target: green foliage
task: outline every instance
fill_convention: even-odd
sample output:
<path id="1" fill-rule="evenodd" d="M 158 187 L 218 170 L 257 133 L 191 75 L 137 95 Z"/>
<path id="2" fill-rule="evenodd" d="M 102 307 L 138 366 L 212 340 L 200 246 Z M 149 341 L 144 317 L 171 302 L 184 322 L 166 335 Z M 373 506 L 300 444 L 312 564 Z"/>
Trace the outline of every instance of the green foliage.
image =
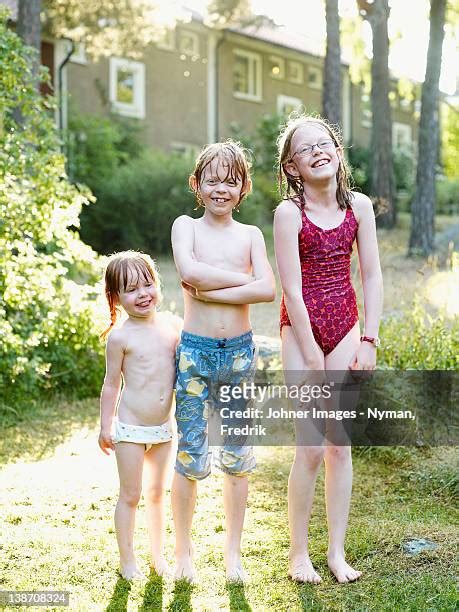
<path id="1" fill-rule="evenodd" d="M 193 159 L 177 154 L 170 155 L 157 151 L 144 150 L 138 158 L 134 158 L 118 168 L 117 172 L 100 182 L 97 203 L 84 211 L 81 218 L 81 234 L 84 240 L 90 244 L 99 252 L 106 253 L 128 248 L 142 249 L 155 254 L 170 253 L 170 229 L 175 218 L 182 214 L 192 214 L 195 207 L 195 199 L 188 186 L 188 178 L 193 166 Z"/>
<path id="2" fill-rule="evenodd" d="M 70 176 L 76 181 L 86 184 L 97 197 L 100 185 L 111 178 L 117 171 L 119 166 L 140 155 L 143 149 L 143 145 L 139 141 L 140 128 L 137 122 L 115 117 L 102 117 L 78 113 L 76 110 L 71 110 L 67 135 L 67 151 Z"/>
<path id="3" fill-rule="evenodd" d="M 449 320 L 440 313 L 434 317 L 426 313 L 419 301 L 415 300 L 411 309 L 401 315 L 393 316 L 382 321 L 380 335 L 384 340 L 384 346 L 378 355 L 378 363 L 383 367 L 398 369 L 454 370 L 458 368 L 459 344 L 459 316 Z"/>
<path id="4" fill-rule="evenodd" d="M 4 129 L 0 134 L 0 394 L 4 405 L 12 405 L 35 396 L 43 390 L 52 390 L 56 387 L 78 389 L 81 395 L 96 392 L 95 379 L 100 377 L 100 345 L 93 331 L 93 284 L 97 278 L 96 257 L 90 248 L 80 242 L 71 227 L 77 227 L 81 207 L 89 202 L 90 192 L 81 192 L 68 182 L 56 132 L 49 110 L 52 101 L 42 98 L 35 89 L 31 69 L 33 54 L 6 25 L 5 20 L 0 18 L 0 98 Z M 24 122 L 22 128 L 16 125 L 13 114 L 19 106 Z"/>
<path id="5" fill-rule="evenodd" d="M 457 177 L 459 165 L 459 110 L 454 107 L 443 105 L 442 111 L 442 150 L 441 152 L 444 171 L 447 177 L 453 179 Z"/>
<path id="6" fill-rule="evenodd" d="M 447 214 L 451 215 L 459 213 L 459 177 L 454 178 L 438 178 L 436 185 L 437 198 L 436 205 L 436 214 Z"/>
<path id="7" fill-rule="evenodd" d="M 412 153 L 406 149 L 398 149 L 393 151 L 392 155 L 395 180 L 395 186 L 398 193 L 404 193 L 409 200 L 413 194 L 415 177 L 415 165 Z M 347 151 L 349 162 L 352 169 L 352 174 L 355 186 L 364 193 L 371 196 L 371 156 L 368 148 L 357 146 L 351 146 Z"/>

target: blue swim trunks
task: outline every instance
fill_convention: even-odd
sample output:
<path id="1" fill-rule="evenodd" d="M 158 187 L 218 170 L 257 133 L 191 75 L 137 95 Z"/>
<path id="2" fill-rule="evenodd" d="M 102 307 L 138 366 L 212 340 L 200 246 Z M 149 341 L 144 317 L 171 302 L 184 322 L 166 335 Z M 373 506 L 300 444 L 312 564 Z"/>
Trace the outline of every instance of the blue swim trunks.
<path id="1" fill-rule="evenodd" d="M 209 446 L 208 433 L 208 419 L 212 410 L 219 410 L 222 406 L 218 398 L 219 385 L 234 385 L 252 381 L 255 373 L 256 365 L 256 349 L 251 332 L 230 339 L 204 337 L 182 331 L 181 341 L 177 348 L 176 361 L 176 415 L 178 435 L 178 450 L 175 470 L 192 480 L 201 480 L 208 476 L 211 470 L 212 451 Z M 215 461 L 218 468 L 227 473 L 240 476 L 246 475 L 255 469 L 256 464 L 252 446 L 234 443 L 234 439 L 224 439 L 216 454 Z M 236 409 L 244 409 L 247 399 L 232 400 L 232 406 Z"/>

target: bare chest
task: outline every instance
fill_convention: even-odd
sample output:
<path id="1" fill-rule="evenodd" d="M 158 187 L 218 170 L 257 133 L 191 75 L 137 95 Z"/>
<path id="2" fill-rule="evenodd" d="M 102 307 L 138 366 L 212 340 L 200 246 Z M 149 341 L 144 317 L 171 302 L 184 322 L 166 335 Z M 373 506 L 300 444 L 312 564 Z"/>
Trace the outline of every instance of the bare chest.
<path id="1" fill-rule="evenodd" d="M 247 272 L 250 268 L 251 264 L 251 238 L 249 232 L 244 229 L 211 232 L 207 231 L 203 232 L 198 227 L 195 231 L 194 252 L 197 260 L 219 268 L 243 272 Z"/>

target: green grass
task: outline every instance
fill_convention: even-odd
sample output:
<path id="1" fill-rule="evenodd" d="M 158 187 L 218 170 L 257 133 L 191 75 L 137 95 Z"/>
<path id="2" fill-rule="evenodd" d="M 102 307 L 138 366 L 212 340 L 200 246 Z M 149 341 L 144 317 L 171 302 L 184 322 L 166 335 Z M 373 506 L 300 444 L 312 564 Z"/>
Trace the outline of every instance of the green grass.
<path id="1" fill-rule="evenodd" d="M 454 563 L 457 516 L 454 505 L 457 454 L 454 449 L 392 449 L 354 450 L 355 482 L 347 543 L 348 559 L 365 573 L 360 581 L 351 585 L 338 585 L 326 568 L 327 531 L 323 495 L 323 473 L 319 478 L 310 531 L 312 557 L 324 580 L 320 586 L 298 586 L 287 579 L 288 534 L 286 508 L 287 477 L 293 454 L 293 448 L 257 448 L 258 470 L 251 478 L 243 551 L 245 564 L 252 578 L 246 586 L 225 584 L 223 566 L 224 517 L 222 503 L 222 476 L 217 472 L 199 486 L 198 505 L 193 527 L 200 584 L 193 586 L 151 576 L 147 583 L 131 585 L 117 575 L 117 550 L 113 524 L 113 513 L 117 495 L 117 477 L 114 457 L 105 457 L 97 447 L 97 400 L 88 400 L 74 403 L 56 402 L 37 407 L 37 415 L 0 431 L 0 487 L 2 494 L 0 509 L 1 532 L 0 589 L 28 590 L 55 589 L 70 591 L 71 610 L 177 610 L 454 610 L 455 601 Z M 408 558 L 401 548 L 404 541 L 412 537 L 426 537 L 438 543 L 438 549 Z M 144 504 L 139 509 L 135 540 L 140 562 L 145 570 L 148 564 Z M 168 510 L 167 555 L 172 560 L 173 542 L 172 521 Z"/>

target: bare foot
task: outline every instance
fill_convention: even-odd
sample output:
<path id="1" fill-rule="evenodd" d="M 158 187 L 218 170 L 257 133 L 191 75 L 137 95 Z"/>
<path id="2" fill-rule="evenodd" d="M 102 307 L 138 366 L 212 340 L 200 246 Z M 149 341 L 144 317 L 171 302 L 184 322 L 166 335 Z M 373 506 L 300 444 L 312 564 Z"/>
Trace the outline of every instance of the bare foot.
<path id="1" fill-rule="evenodd" d="M 193 561 L 193 555 L 191 549 L 189 552 L 183 555 L 176 555 L 176 563 L 174 573 L 174 580 L 180 580 L 184 579 L 194 585 L 197 581 L 197 576 Z"/>
<path id="2" fill-rule="evenodd" d="M 171 568 L 165 559 L 162 555 L 155 558 L 153 556 L 150 565 L 151 569 L 159 576 L 163 576 L 164 577 L 172 575 Z"/>
<path id="3" fill-rule="evenodd" d="M 304 554 L 289 558 L 289 567 L 288 576 L 293 580 L 297 582 L 304 583 L 319 584 L 322 580 L 319 574 L 315 570 L 309 557 L 308 553 L 302 553 Z"/>
<path id="4" fill-rule="evenodd" d="M 362 572 L 356 570 L 349 565 L 345 560 L 344 555 L 339 555 L 335 556 L 328 556 L 328 565 L 331 571 L 334 575 L 339 583 L 346 583 L 355 581 L 361 576 Z"/>
<path id="5" fill-rule="evenodd" d="M 135 563 L 123 565 L 120 568 L 119 572 L 123 578 L 129 581 L 140 580 L 145 580 L 146 576 L 140 571 Z"/>
<path id="6" fill-rule="evenodd" d="M 249 577 L 247 573 L 242 567 L 242 563 L 240 553 L 225 553 L 226 580 L 229 582 L 236 582 L 243 583 L 247 582 Z"/>

